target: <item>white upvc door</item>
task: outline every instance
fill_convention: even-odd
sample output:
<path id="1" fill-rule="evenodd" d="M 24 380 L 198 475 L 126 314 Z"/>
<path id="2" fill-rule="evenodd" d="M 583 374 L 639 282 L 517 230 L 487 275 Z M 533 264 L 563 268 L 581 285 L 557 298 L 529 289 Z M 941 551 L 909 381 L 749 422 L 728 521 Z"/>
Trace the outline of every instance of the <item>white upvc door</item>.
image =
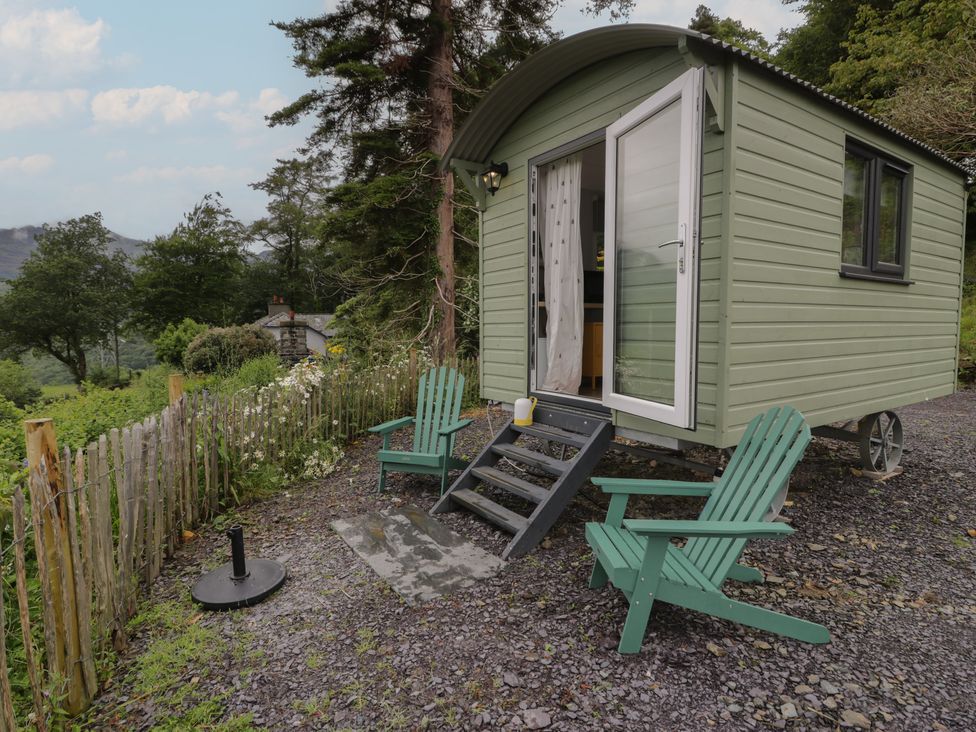
<path id="1" fill-rule="evenodd" d="M 603 402 L 611 408 L 679 427 L 693 428 L 695 409 L 697 297 L 699 246 L 699 213 L 701 162 L 703 69 L 691 69 L 607 128 L 605 246 L 604 385 Z"/>

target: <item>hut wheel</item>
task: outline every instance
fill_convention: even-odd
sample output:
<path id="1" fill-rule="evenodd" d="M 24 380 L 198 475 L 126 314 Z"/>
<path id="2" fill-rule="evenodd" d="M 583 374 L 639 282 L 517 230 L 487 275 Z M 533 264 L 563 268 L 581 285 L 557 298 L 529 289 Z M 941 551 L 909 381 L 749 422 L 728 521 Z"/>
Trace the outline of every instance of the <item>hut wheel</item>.
<path id="1" fill-rule="evenodd" d="M 903 448 L 903 431 L 900 418 L 892 410 L 867 415 L 860 420 L 858 425 L 859 445 L 863 469 L 881 473 L 889 473 L 900 464 Z"/>

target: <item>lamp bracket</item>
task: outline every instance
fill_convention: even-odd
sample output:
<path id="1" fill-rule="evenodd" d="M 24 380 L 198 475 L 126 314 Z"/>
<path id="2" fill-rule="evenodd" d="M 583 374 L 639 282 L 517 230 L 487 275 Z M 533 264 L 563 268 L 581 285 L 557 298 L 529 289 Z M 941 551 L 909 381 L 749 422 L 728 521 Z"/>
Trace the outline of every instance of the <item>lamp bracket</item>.
<path id="1" fill-rule="evenodd" d="M 486 163 L 477 163 L 456 158 L 452 158 L 450 162 L 452 167 L 472 196 L 479 211 L 484 211 L 486 207 L 486 191 L 481 181 L 480 172 L 485 169 Z"/>

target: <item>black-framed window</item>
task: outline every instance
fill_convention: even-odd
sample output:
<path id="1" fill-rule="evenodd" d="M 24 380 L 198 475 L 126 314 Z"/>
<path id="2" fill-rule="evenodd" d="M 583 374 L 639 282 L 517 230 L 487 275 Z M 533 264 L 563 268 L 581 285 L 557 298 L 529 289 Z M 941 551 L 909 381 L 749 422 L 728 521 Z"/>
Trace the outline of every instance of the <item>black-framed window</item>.
<path id="1" fill-rule="evenodd" d="M 908 239 L 909 196 L 911 167 L 869 147 L 849 140 L 845 150 L 841 253 L 841 275 L 904 281 Z"/>

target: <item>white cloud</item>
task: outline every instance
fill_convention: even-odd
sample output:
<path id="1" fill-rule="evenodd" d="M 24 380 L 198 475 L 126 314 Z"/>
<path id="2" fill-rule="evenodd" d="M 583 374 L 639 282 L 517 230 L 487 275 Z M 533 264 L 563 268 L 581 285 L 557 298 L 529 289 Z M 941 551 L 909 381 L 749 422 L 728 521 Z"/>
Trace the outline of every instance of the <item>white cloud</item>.
<path id="1" fill-rule="evenodd" d="M 88 96 L 87 90 L 79 89 L 68 89 L 60 91 L 8 91 L 0 92 L 0 130 L 6 131 L 20 127 L 46 124 L 64 117 L 69 114 L 81 110 Z"/>
<path id="2" fill-rule="evenodd" d="M 124 149 L 114 149 L 105 153 L 105 160 L 120 160 L 124 159 L 128 157 L 128 151 Z"/>
<path id="3" fill-rule="evenodd" d="M 287 100 L 277 88 L 264 88 L 259 92 L 258 97 L 252 100 L 247 104 L 216 112 L 215 117 L 229 126 L 233 132 L 240 136 L 266 126 L 265 117 L 282 108 L 287 104 Z"/>
<path id="4" fill-rule="evenodd" d="M 155 167 L 141 166 L 126 174 L 115 178 L 119 181 L 133 183 L 171 182 L 188 179 L 200 180 L 211 184 L 228 181 L 248 180 L 254 175 L 251 170 L 244 168 L 232 168 L 222 165 L 192 166 L 177 167 L 173 166 Z"/>
<path id="5" fill-rule="evenodd" d="M 95 122 L 119 125 L 132 125 L 161 118 L 167 125 L 186 120 L 199 111 L 230 108 L 237 103 L 239 96 L 237 92 L 231 91 L 218 95 L 193 90 L 185 91 L 166 85 L 159 85 L 154 87 L 113 89 L 95 94 L 91 106 Z"/>
<path id="6" fill-rule="evenodd" d="M 9 157 L 4 159 L 0 159 L 0 172 L 9 173 L 22 173 L 30 175 L 37 174 L 45 171 L 53 165 L 55 159 L 51 156 L 46 154 L 35 154 L 22 157 Z"/>
<path id="7" fill-rule="evenodd" d="M 102 65 L 101 43 L 108 36 L 109 26 L 102 20 L 86 21 L 75 8 L 35 10 L 24 14 L 14 15 L 7 14 L 0 21 L 0 73 L 9 82 L 54 80 L 74 77 L 94 70 Z"/>
<path id="8" fill-rule="evenodd" d="M 258 98 L 252 103 L 252 107 L 263 115 L 267 116 L 283 108 L 288 102 L 285 96 L 276 88 L 265 88 L 260 91 Z"/>

